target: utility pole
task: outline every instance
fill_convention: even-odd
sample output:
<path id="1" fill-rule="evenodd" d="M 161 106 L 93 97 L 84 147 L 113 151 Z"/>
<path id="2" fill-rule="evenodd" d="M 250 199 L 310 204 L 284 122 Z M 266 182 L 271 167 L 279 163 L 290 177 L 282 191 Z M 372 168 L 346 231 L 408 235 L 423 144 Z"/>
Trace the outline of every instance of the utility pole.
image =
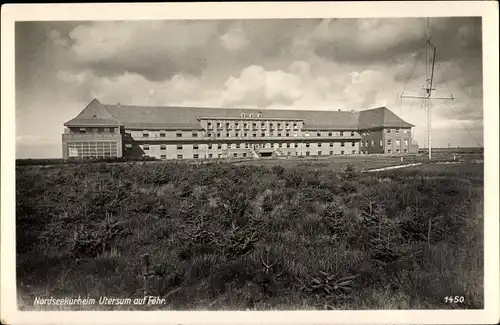
<path id="1" fill-rule="evenodd" d="M 430 161 L 432 158 L 431 147 L 432 149 L 432 134 L 431 130 L 432 126 L 431 115 L 431 110 L 432 106 L 431 99 L 441 99 L 454 100 L 453 96 L 445 97 L 432 97 L 432 91 L 437 89 L 433 88 L 434 76 L 435 61 L 436 55 L 436 46 L 431 42 L 430 35 L 430 25 L 429 18 L 427 18 L 427 40 L 425 46 L 426 61 L 425 64 L 426 82 L 421 89 L 425 91 L 425 95 L 405 95 L 401 94 L 401 98 L 406 98 L 423 99 L 424 101 L 423 103 L 426 108 L 427 114 L 427 124 L 428 146 L 428 157 Z"/>

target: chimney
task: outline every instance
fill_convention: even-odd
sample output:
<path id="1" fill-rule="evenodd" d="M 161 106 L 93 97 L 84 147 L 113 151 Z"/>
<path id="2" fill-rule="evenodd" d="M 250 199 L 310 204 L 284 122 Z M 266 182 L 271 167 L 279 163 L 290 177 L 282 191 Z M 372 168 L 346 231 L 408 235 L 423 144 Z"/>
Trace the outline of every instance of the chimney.
<path id="1" fill-rule="evenodd" d="M 338 109 L 338 111 L 341 111 L 341 109 Z"/>

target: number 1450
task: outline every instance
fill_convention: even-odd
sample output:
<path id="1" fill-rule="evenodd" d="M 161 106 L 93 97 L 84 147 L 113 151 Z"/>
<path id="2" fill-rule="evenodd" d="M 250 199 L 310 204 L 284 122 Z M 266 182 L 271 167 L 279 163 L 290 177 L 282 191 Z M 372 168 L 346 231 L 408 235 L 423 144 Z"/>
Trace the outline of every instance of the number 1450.
<path id="1" fill-rule="evenodd" d="M 444 299 L 446 303 L 463 303 L 464 301 L 464 296 L 446 296 Z"/>

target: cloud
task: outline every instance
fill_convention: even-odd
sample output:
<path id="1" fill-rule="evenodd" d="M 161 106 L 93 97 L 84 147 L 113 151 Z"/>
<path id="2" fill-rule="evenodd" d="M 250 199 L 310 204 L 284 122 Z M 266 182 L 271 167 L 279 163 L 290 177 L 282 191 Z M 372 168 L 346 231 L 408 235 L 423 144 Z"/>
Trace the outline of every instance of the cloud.
<path id="1" fill-rule="evenodd" d="M 220 40 L 222 44 L 227 51 L 233 52 L 237 52 L 241 51 L 245 49 L 249 43 L 244 29 L 241 23 L 236 23 L 231 26 L 230 30 L 221 36 L 220 35 Z"/>
<path id="2" fill-rule="evenodd" d="M 205 99 L 208 92 L 210 92 L 203 77 L 197 77 L 181 74 L 176 74 L 167 80 L 161 81 L 152 81 L 148 80 L 142 75 L 134 73 L 126 73 L 119 76 L 109 77 L 104 77 L 97 75 L 90 70 L 87 70 L 82 72 L 76 73 L 69 71 L 62 71 L 58 73 L 58 78 L 72 88 L 80 90 L 79 92 L 85 91 L 85 96 L 89 102 L 93 98 L 98 98 L 101 102 L 110 104 L 120 102 L 124 104 L 145 105 L 180 105 L 187 102 L 199 101 Z M 122 91 L 127 88 L 127 92 Z"/>
<path id="3" fill-rule="evenodd" d="M 303 91 L 301 90 L 302 80 L 294 74 L 285 72 L 280 70 L 270 71 L 265 71 L 261 66 L 249 66 L 242 70 L 240 74 L 237 78 L 231 76 L 225 83 L 225 89 L 222 95 L 224 105 L 228 106 L 233 105 L 248 105 L 253 106 L 266 107 L 272 104 L 291 104 L 303 95 Z"/>
<path id="4" fill-rule="evenodd" d="M 178 73 L 200 74 L 206 66 L 203 50 L 211 38 L 216 36 L 216 24 L 209 21 L 152 21 L 120 22 L 98 22 L 77 26 L 68 34 L 71 41 L 70 50 L 76 63 L 81 67 L 89 68 L 98 74 L 107 76 L 127 73 L 139 73 L 149 80 L 164 80 Z"/>

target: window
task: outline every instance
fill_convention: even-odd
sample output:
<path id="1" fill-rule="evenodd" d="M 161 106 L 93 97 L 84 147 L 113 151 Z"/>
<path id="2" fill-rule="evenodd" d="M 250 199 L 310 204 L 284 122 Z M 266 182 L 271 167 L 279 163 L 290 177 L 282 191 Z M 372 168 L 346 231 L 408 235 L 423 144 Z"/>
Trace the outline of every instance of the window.
<path id="1" fill-rule="evenodd" d="M 310 144 L 308 143 L 306 143 L 306 147 L 309 148 L 310 146 Z"/>
<path id="2" fill-rule="evenodd" d="M 160 150 L 166 150 L 166 145 L 160 145 Z"/>
<path id="3" fill-rule="evenodd" d="M 213 154 L 211 152 L 208 156 L 209 158 L 213 158 Z"/>
<path id="4" fill-rule="evenodd" d="M 344 147 L 345 146 L 344 142 L 341 142 L 341 147 Z"/>
<path id="5" fill-rule="evenodd" d="M 177 145 L 177 150 L 182 150 L 183 148 L 183 146 L 181 145 Z"/>
<path id="6" fill-rule="evenodd" d="M 369 142 L 367 141 L 365 141 L 365 146 L 368 147 L 369 146 Z M 373 145 L 373 140 L 372 142 L 372 147 Z"/>
<path id="7" fill-rule="evenodd" d="M 238 133 L 235 133 L 235 136 L 238 137 L 240 136 L 240 133 L 236 132 Z"/>
<path id="8" fill-rule="evenodd" d="M 253 118 L 253 114 L 251 113 L 247 115 L 251 118 L 252 116 Z"/>
<path id="9" fill-rule="evenodd" d="M 256 137 L 256 133 L 253 133 L 253 137 Z"/>
<path id="10" fill-rule="evenodd" d="M 257 128 L 257 123 L 253 123 L 252 125 L 254 129 Z"/>
<path id="11" fill-rule="evenodd" d="M 105 133 L 109 133 L 110 131 L 110 129 L 108 128 L 104 128 L 103 131 Z"/>
<path id="12" fill-rule="evenodd" d="M 249 148 L 249 144 L 247 143 L 245 143 L 244 146 L 245 148 Z"/>
<path id="13" fill-rule="evenodd" d="M 208 144 L 208 149 L 213 149 L 213 144 Z"/>
<path id="14" fill-rule="evenodd" d="M 277 123 L 277 128 L 281 128 L 281 123 Z"/>
<path id="15" fill-rule="evenodd" d="M 395 129 L 395 133 L 399 133 L 400 130 L 399 129 Z"/>
<path id="16" fill-rule="evenodd" d="M 262 117 L 262 115 L 263 114 L 259 113 L 258 112 L 257 117 Z"/>
<path id="17" fill-rule="evenodd" d="M 404 146 L 408 146 L 408 140 L 404 140 Z"/>
<path id="18" fill-rule="evenodd" d="M 290 143 L 287 143 L 287 148 L 290 148 Z"/>
<path id="19" fill-rule="evenodd" d="M 263 121 L 261 124 L 261 128 L 265 128 L 265 124 Z"/>
<path id="20" fill-rule="evenodd" d="M 277 136 L 280 137 L 281 137 L 281 133 L 278 133 Z"/>
<path id="21" fill-rule="evenodd" d="M 296 147 L 295 146 L 294 143 L 291 143 L 290 146 L 292 148 Z"/>
<path id="22" fill-rule="evenodd" d="M 218 153 L 218 158 L 221 158 L 222 156 L 222 154 L 220 153 Z"/>
<path id="23" fill-rule="evenodd" d="M 308 151 L 306 151 L 306 156 L 309 156 L 310 154 L 310 152 Z"/>
<path id="24" fill-rule="evenodd" d="M 247 157 L 247 153 L 243 153 L 242 155 L 243 157 Z"/>
<path id="25" fill-rule="evenodd" d="M 248 123 L 244 123 L 244 128 L 247 129 L 248 129 Z"/>
<path id="26" fill-rule="evenodd" d="M 166 134 L 164 133 L 160 133 L 160 137 L 162 138 L 166 137 Z"/>
<path id="27" fill-rule="evenodd" d="M 239 129 L 239 124 L 237 121 L 235 124 L 235 128 L 238 129 Z"/>
<path id="28" fill-rule="evenodd" d="M 332 132 L 328 132 L 328 136 L 332 137 L 330 136 L 332 136 Z"/>
<path id="29" fill-rule="evenodd" d="M 380 140 L 379 145 L 379 146 L 383 146 L 383 144 L 382 140 Z M 374 144 L 373 142 L 374 142 L 372 139 L 372 147 Z"/>
<path id="30" fill-rule="evenodd" d="M 230 127 L 230 123 L 226 123 L 226 128 L 229 129 Z"/>
<path id="31" fill-rule="evenodd" d="M 408 149 L 404 149 L 404 153 L 407 153 L 408 151 Z"/>
<path id="32" fill-rule="evenodd" d="M 265 133 L 263 131 L 261 134 L 262 137 L 265 137 Z"/>
<path id="33" fill-rule="evenodd" d="M 148 151 L 149 149 L 149 145 L 145 144 L 144 146 L 143 144 L 143 149 L 144 151 Z"/>
<path id="34" fill-rule="evenodd" d="M 197 137 L 198 135 L 198 133 L 197 132 L 193 132 L 192 135 L 192 137 Z"/>
<path id="35" fill-rule="evenodd" d="M 126 144 L 125 147 L 128 148 L 132 148 L 132 144 Z"/>
<path id="36" fill-rule="evenodd" d="M 390 140 L 388 140 L 387 142 L 387 146 L 388 144 L 389 146 L 392 145 L 392 141 Z"/>
<path id="37" fill-rule="evenodd" d="M 391 153 L 393 151 L 390 149 L 388 149 L 388 153 Z"/>
<path id="38" fill-rule="evenodd" d="M 237 153 L 233 153 L 233 157 L 238 157 L 238 154 Z"/>
<path id="39" fill-rule="evenodd" d="M 210 129 L 212 128 L 212 123 L 210 122 L 207 123 L 207 128 Z"/>
<path id="40" fill-rule="evenodd" d="M 341 136 L 343 136 L 343 131 L 342 131 L 338 134 Z"/>
<path id="41" fill-rule="evenodd" d="M 218 146 L 218 149 L 222 149 L 222 144 L 218 144 L 217 148 Z"/>
<path id="42" fill-rule="evenodd" d="M 330 143 L 329 146 L 332 147 L 334 146 L 334 143 Z"/>
<path id="43" fill-rule="evenodd" d="M 396 149 L 396 153 L 399 153 L 400 151 L 400 149 Z"/>
<path id="44" fill-rule="evenodd" d="M 309 132 L 305 132 L 305 136 L 308 137 L 309 136 Z"/>
<path id="45" fill-rule="evenodd" d="M 199 157 L 199 155 L 197 154 L 193 154 L 193 158 L 196 159 L 200 158 Z"/>
<path id="46" fill-rule="evenodd" d="M 396 146 L 400 146 L 400 140 L 396 140 Z"/>
<path id="47" fill-rule="evenodd" d="M 352 142 L 352 147 L 356 146 L 355 145 L 355 142 Z"/>
<path id="48" fill-rule="evenodd" d="M 287 152 L 287 156 L 290 156 L 291 154 L 291 152 Z"/>
<path id="49" fill-rule="evenodd" d="M 182 159 L 183 157 L 183 155 L 182 154 L 178 154 L 177 157 L 177 159 Z"/>
<path id="50" fill-rule="evenodd" d="M 86 133 L 86 129 L 84 128 L 80 128 L 79 132 L 80 130 L 80 133 Z"/>
<path id="51" fill-rule="evenodd" d="M 214 135 L 212 133 L 208 133 L 207 135 L 208 137 L 212 137 Z"/>
<path id="52" fill-rule="evenodd" d="M 361 141 L 360 144 L 361 147 L 363 147 L 363 141 Z"/>
<path id="53" fill-rule="evenodd" d="M 245 117 L 245 113 L 241 113 L 241 117 Z"/>
<path id="54" fill-rule="evenodd" d="M 391 129 L 387 129 L 387 133 L 391 133 Z"/>
<path id="55" fill-rule="evenodd" d="M 143 133 L 143 137 L 145 138 L 149 137 L 149 134 L 147 133 Z"/>
<path id="56" fill-rule="evenodd" d="M 354 150 L 352 150 L 352 154 L 356 154 L 356 151 Z"/>
<path id="57" fill-rule="evenodd" d="M 230 137 L 230 133 L 226 133 L 226 137 Z"/>
<path id="58" fill-rule="evenodd" d="M 291 135 L 288 133 L 286 133 L 286 137 L 289 137 Z"/>
<path id="59" fill-rule="evenodd" d="M 219 121 L 217 124 L 217 128 L 221 128 L 222 126 L 222 125 Z"/>
<path id="60" fill-rule="evenodd" d="M 321 136 L 321 132 L 317 132 L 317 136 L 320 137 Z"/>
<path id="61" fill-rule="evenodd" d="M 342 149 L 341 154 L 344 155 L 344 150 L 343 151 Z"/>
<path id="62" fill-rule="evenodd" d="M 180 132 L 176 133 L 176 137 L 180 138 L 181 136 L 182 138 L 182 134 L 183 133 Z"/>
<path id="63" fill-rule="evenodd" d="M 322 155 L 322 151 L 318 151 L 318 155 Z"/>
<path id="64" fill-rule="evenodd" d="M 333 155 L 333 151 L 330 151 L 329 154 L 332 155 Z"/>
<path id="65" fill-rule="evenodd" d="M 408 133 L 408 129 L 403 129 L 403 134 L 407 134 Z"/>
<path id="66" fill-rule="evenodd" d="M 161 155 L 160 158 L 162 159 L 166 159 L 166 155 Z"/>
<path id="67" fill-rule="evenodd" d="M 351 131 L 351 136 L 355 136 L 355 132 L 353 131 Z"/>
<path id="68" fill-rule="evenodd" d="M 247 132 L 244 132 L 243 135 L 245 137 L 247 137 Z"/>
<path id="69" fill-rule="evenodd" d="M 197 144 L 194 144 L 193 146 L 193 150 L 194 148 L 195 150 L 200 148 L 199 147 Z"/>
<path id="70" fill-rule="evenodd" d="M 280 145 L 281 148 L 284 148 L 285 146 L 284 142 L 283 144 L 282 142 Z"/>
<path id="71" fill-rule="evenodd" d="M 221 133 L 217 133 L 216 136 L 216 137 L 220 137 L 221 135 Z"/>

